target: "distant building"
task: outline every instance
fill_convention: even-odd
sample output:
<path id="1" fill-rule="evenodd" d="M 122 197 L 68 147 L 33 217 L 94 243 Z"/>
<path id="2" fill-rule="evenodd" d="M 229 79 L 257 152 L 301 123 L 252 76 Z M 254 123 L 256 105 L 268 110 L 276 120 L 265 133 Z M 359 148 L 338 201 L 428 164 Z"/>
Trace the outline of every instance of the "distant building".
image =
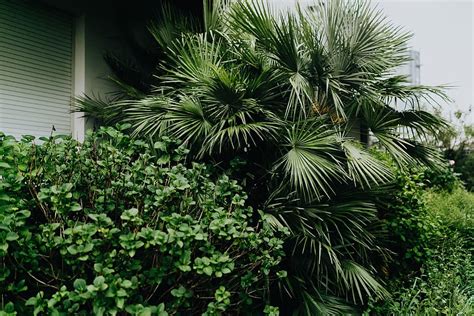
<path id="1" fill-rule="evenodd" d="M 409 78 L 410 83 L 413 85 L 419 85 L 420 83 L 420 66 L 421 68 L 420 59 L 420 54 L 419 52 L 414 50 L 410 50 L 409 52 L 411 60 L 411 61 L 404 65 L 401 69 L 401 73 L 407 75 Z"/>
<path id="2" fill-rule="evenodd" d="M 399 75 L 403 75 L 407 76 L 409 86 L 410 85 L 420 85 L 420 70 L 421 66 L 420 61 L 420 52 L 413 50 L 409 50 L 410 61 L 402 65 L 395 73 Z M 397 101 L 394 105 L 397 110 L 405 110 L 410 109 L 411 105 L 404 102 Z"/>

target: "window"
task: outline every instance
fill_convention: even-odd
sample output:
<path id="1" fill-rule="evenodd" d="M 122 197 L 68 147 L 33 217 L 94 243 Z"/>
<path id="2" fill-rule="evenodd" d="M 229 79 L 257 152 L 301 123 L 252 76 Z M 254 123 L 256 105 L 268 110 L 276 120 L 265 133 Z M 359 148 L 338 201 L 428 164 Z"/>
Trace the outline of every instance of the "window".
<path id="1" fill-rule="evenodd" d="M 0 0 L 0 131 L 18 137 L 22 135 L 49 136 L 54 128 L 58 134 L 71 133 L 71 119 L 70 108 L 72 92 L 72 60 L 73 56 L 72 37 L 72 17 L 64 13 L 51 8 L 38 5 L 31 2 L 20 0 Z"/>

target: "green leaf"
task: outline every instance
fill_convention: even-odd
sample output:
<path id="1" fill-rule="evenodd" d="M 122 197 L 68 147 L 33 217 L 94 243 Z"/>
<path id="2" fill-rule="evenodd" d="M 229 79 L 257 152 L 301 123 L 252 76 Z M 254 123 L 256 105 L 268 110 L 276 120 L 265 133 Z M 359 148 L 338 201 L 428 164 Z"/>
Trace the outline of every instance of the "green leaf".
<path id="1" fill-rule="evenodd" d="M 8 252 L 7 251 L 9 247 L 8 243 L 0 243 L 0 250 L 4 252 Z"/>
<path id="2" fill-rule="evenodd" d="M 115 299 L 116 305 L 119 309 L 123 309 L 124 308 L 125 300 L 126 299 L 122 298 L 116 297 Z"/>
<path id="3" fill-rule="evenodd" d="M 203 268 L 203 271 L 206 275 L 211 276 L 213 272 L 213 271 L 212 267 L 207 266 Z"/>
<path id="4" fill-rule="evenodd" d="M 86 290 L 87 286 L 87 284 L 85 280 L 83 279 L 76 279 L 73 284 L 74 288 L 77 290 L 82 292 Z"/>
<path id="5" fill-rule="evenodd" d="M 154 148 L 157 149 L 161 150 L 162 152 L 166 152 L 167 150 L 167 144 L 161 141 L 159 141 L 154 143 Z"/>
<path id="6" fill-rule="evenodd" d="M 163 165 L 161 164 L 166 164 L 170 162 L 170 157 L 171 159 L 170 155 L 166 154 L 164 154 L 160 156 L 157 161 L 158 164 Z"/>
<path id="7" fill-rule="evenodd" d="M 11 167 L 8 163 L 4 162 L 0 162 L 0 168 L 7 169 L 11 168 Z"/>
<path id="8" fill-rule="evenodd" d="M 82 210 L 82 206 L 78 203 L 76 202 L 72 204 L 70 210 L 70 211 L 74 212 L 78 212 L 78 211 Z"/>
<path id="9" fill-rule="evenodd" d="M 11 232 L 8 232 L 5 239 L 8 241 L 13 241 L 18 239 L 19 237 L 19 235 L 17 233 L 13 232 L 9 231 Z"/>

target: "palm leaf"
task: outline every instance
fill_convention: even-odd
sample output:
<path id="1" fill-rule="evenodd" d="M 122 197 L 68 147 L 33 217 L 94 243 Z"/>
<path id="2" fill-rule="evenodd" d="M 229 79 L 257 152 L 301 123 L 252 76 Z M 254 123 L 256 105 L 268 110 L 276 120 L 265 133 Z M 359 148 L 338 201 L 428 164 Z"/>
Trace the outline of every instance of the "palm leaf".
<path id="1" fill-rule="evenodd" d="M 270 8 L 261 2 L 253 1 L 243 1 L 234 5 L 231 15 L 231 22 L 234 27 L 239 29 L 252 35 L 256 38 L 258 47 L 266 53 L 273 63 L 287 80 L 288 100 L 285 117 L 298 117 L 305 116 L 311 104 L 313 93 L 312 88 L 309 82 L 305 77 L 306 60 L 302 54 L 301 47 L 298 42 L 297 21 L 293 15 L 289 14 L 285 16 L 281 16 L 278 21 L 273 17 Z"/>
<path id="2" fill-rule="evenodd" d="M 378 222 L 376 206 L 368 201 L 360 200 L 361 192 L 354 196 L 347 196 L 348 201 L 310 204 L 300 203 L 304 201 L 293 199 L 277 199 L 267 205 L 268 210 L 273 214 L 272 221 L 276 225 L 282 225 L 291 229 L 292 235 L 287 245 L 291 248 L 291 256 L 287 259 L 290 274 L 296 281 L 288 280 L 289 284 L 283 284 L 281 295 L 288 294 L 293 297 L 300 297 L 300 311 L 320 313 L 321 309 L 335 307 L 323 298 L 324 295 L 337 296 L 345 296 L 355 304 L 364 300 L 366 296 L 376 296 L 381 297 L 387 294 L 379 282 L 375 280 L 371 273 L 363 268 L 375 253 L 385 251 L 381 249 L 371 249 L 375 239 L 370 230 Z M 311 296 L 305 297 L 300 296 L 305 292 Z M 368 192 L 366 196 L 372 195 Z"/>
<path id="3" fill-rule="evenodd" d="M 83 112 L 85 117 L 89 117 L 97 120 L 97 124 L 111 125 L 115 125 L 123 120 L 123 112 L 124 108 L 122 104 L 116 100 L 111 100 L 103 99 L 98 96 L 92 96 L 84 95 L 86 96 L 75 98 L 74 100 L 73 107 L 72 111 L 77 112 Z"/>
<path id="4" fill-rule="evenodd" d="M 185 12 L 179 11 L 168 2 L 163 2 L 160 8 L 162 9 L 158 13 L 158 17 L 151 22 L 148 28 L 151 34 L 154 38 L 159 46 L 165 51 L 175 40 L 180 38 L 185 33 L 196 33 L 199 29 L 199 24 L 195 17 Z"/>
<path id="5" fill-rule="evenodd" d="M 213 126 L 203 144 L 201 151 L 201 155 L 214 153 L 221 153 L 223 149 L 237 151 L 247 151 L 262 141 L 270 141 L 275 139 L 279 125 L 277 121 L 271 121 L 271 114 L 261 109 L 257 106 L 252 106 L 241 109 L 240 111 L 229 113 L 226 117 Z"/>
<path id="6" fill-rule="evenodd" d="M 281 143 L 282 147 L 286 149 L 282 154 L 282 158 L 275 164 L 275 170 L 282 169 L 293 189 L 301 193 L 306 198 L 310 199 L 315 198 L 320 199 L 323 195 L 330 196 L 333 191 L 331 187 L 334 180 L 341 182 L 345 174 L 344 171 L 333 156 L 338 150 L 336 141 L 335 132 L 330 129 L 319 120 L 311 120 L 293 124 L 287 127 Z"/>
<path id="7" fill-rule="evenodd" d="M 163 66 L 167 74 L 163 78 L 164 84 L 173 85 L 178 84 L 187 85 L 191 85 L 195 84 L 203 86 L 208 83 L 209 78 L 211 78 L 214 70 L 220 66 L 224 57 L 222 45 L 221 41 L 211 34 L 204 33 L 195 35 L 183 35 L 182 38 L 175 40 L 169 47 L 169 55 L 171 61 Z"/>
<path id="8" fill-rule="evenodd" d="M 374 294 L 379 298 L 383 299 L 389 297 L 389 293 L 383 287 L 365 268 L 351 260 L 346 260 L 348 261 L 343 262 L 343 266 L 344 276 L 342 280 L 346 285 L 348 290 L 354 303 L 359 302 L 363 303 L 366 295 L 370 296 Z"/>
<path id="9" fill-rule="evenodd" d="M 380 161 L 373 157 L 359 146 L 350 141 L 346 141 L 341 143 L 347 159 L 347 165 L 349 178 L 353 180 L 354 184 L 358 184 L 364 187 L 368 187 L 369 188 L 374 185 L 379 185 L 388 182 L 393 176 L 389 168 Z"/>
<path id="10" fill-rule="evenodd" d="M 213 30 L 218 30 L 221 25 L 223 16 L 225 18 L 225 11 L 228 7 L 226 3 L 229 0 L 203 0 L 203 13 L 204 27 L 205 31 L 209 32 Z"/>
<path id="11" fill-rule="evenodd" d="M 105 123 L 128 122 L 133 135 L 171 135 L 188 143 L 195 158 L 225 164 L 230 163 L 228 157 L 245 156 L 250 162 L 239 176 L 243 183 L 259 179 L 250 185 L 253 206 L 259 207 L 269 194 L 265 209 L 270 213 L 267 218 L 273 227 L 286 227 L 292 232 L 286 243 L 288 279 L 281 289 L 302 315 L 351 313 L 350 305 L 363 303 L 368 296 L 386 297 L 386 292 L 374 276 L 373 260 L 388 255 L 379 242 L 380 225 L 375 204 L 376 196 L 384 192 L 391 174 L 387 167 L 358 143 L 339 135 L 357 120 L 372 133 L 380 146 L 385 148 L 402 167 L 419 162 L 435 166 L 439 153 L 420 143 L 424 135 L 431 135 L 446 124 L 437 117 L 421 109 L 419 104 L 446 97 L 438 87 L 408 86 L 406 78 L 394 75 L 396 68 L 409 60 L 406 42 L 411 35 L 389 23 L 383 15 L 368 2 L 343 0 L 321 1 L 310 7 L 298 7 L 296 13 L 275 14 L 265 1 L 240 1 L 231 3 L 205 0 L 203 24 L 164 8 L 165 19 L 153 22 L 150 29 L 157 43 L 165 53 L 155 74 L 159 84 L 146 97 L 138 96 L 131 87 L 123 86 L 132 100 L 108 101 L 85 99 L 80 108 Z M 409 111 L 397 111 L 392 108 L 396 102 L 406 102 Z M 400 127 L 409 130 L 411 138 L 400 138 Z"/>
<path id="12" fill-rule="evenodd" d="M 208 136 L 212 127 L 212 122 L 209 121 L 204 112 L 200 101 L 193 98 L 183 97 L 183 99 L 175 105 L 170 107 L 166 116 L 163 120 L 166 120 L 169 126 L 168 131 L 170 134 L 178 139 L 182 139 L 185 143 L 197 144 L 202 143 L 204 139 Z"/>
<path id="13" fill-rule="evenodd" d="M 170 103 L 175 102 L 171 99 L 163 96 L 155 96 L 139 100 L 129 101 L 123 101 L 118 103 L 124 108 L 124 121 L 132 125 L 133 135 L 145 135 L 153 137 L 164 134 L 168 126 L 166 118 Z"/>

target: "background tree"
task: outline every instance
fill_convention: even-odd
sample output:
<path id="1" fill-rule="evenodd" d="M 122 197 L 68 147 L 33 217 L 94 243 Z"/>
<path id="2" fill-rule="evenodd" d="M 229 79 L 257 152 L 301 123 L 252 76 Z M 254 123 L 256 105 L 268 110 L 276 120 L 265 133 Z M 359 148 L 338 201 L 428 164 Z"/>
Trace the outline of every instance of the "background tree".
<path id="1" fill-rule="evenodd" d="M 438 136 L 438 140 L 433 142 L 444 152 L 445 159 L 452 160 L 453 165 L 452 169 L 459 177 L 463 182 L 467 190 L 472 191 L 474 190 L 474 124 L 470 124 L 472 115 L 472 110 L 470 107 L 467 112 L 457 111 L 454 114 L 454 120 L 451 121 L 449 128 L 441 131 Z"/>

